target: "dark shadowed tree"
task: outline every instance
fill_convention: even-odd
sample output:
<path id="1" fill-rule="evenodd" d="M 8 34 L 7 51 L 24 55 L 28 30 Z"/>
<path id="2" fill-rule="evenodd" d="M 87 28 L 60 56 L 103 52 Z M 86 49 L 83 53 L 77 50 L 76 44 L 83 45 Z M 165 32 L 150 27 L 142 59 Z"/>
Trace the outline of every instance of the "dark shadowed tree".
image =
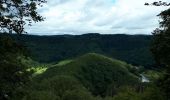
<path id="1" fill-rule="evenodd" d="M 159 85 L 164 92 L 165 94 L 166 100 L 170 100 L 170 9 L 168 9 L 166 10 L 161 12 L 158 16 L 159 16 L 161 20 L 159 24 L 160 24 L 159 28 L 155 29 L 153 33 L 154 37 L 152 48 L 152 52 L 156 61 L 158 65 L 162 67 L 166 70 L 164 74 L 164 77 L 160 79 L 158 83 L 159 83 Z M 152 5 L 159 6 L 170 6 L 170 3 L 163 2 L 159 1 L 161 2 L 156 2 L 152 3 Z"/>
<path id="2" fill-rule="evenodd" d="M 21 62 L 24 56 L 22 55 L 24 54 L 23 51 L 24 51 L 22 46 L 13 41 L 11 38 L 7 37 L 0 37 L 0 100 L 7 100 L 12 99 L 13 92 L 14 92 L 16 88 L 21 87 L 27 82 L 29 81 L 31 73 L 31 71 L 27 71 L 27 69 Z"/>
<path id="3" fill-rule="evenodd" d="M 13 99 L 12 97 L 13 93 L 17 88 L 21 87 L 29 80 L 30 72 L 28 72 L 26 67 L 21 63 L 22 58 L 24 58 L 24 50 L 22 45 L 16 42 L 11 38 L 1 35 L 0 38 L 0 100 L 9 100 Z M 36 22 L 43 21 L 43 17 L 38 14 L 37 9 L 37 8 L 42 6 L 42 2 L 43 3 L 47 2 L 44 0 L 0 0 L 0 33 L 13 33 L 22 34 L 24 31 L 24 26 L 26 25 L 31 26 L 32 21 L 33 22 Z"/>

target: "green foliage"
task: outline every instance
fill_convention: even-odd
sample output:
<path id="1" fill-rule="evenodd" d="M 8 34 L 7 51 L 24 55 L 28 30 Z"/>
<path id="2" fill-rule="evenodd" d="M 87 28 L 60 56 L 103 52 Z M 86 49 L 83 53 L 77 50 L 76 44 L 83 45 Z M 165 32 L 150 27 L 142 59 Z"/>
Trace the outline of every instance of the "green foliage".
<path id="1" fill-rule="evenodd" d="M 10 99 L 13 93 L 18 87 L 22 87 L 28 80 L 29 82 L 29 77 L 31 73 L 32 72 L 26 71 L 27 67 L 22 64 L 20 58 L 25 56 L 22 55 L 24 55 L 22 46 L 12 40 L 12 38 L 8 37 L 4 36 L 6 37 L 0 37 L 0 99 Z"/>
<path id="2" fill-rule="evenodd" d="M 35 83 L 27 90 L 27 94 L 23 97 L 24 99 L 25 100 L 94 100 L 92 95 L 73 77 L 69 76 L 57 76 L 49 79 L 45 79 L 39 83 Z"/>
<path id="3" fill-rule="evenodd" d="M 119 94 L 114 97 L 113 96 L 113 100 L 144 100 L 140 98 L 142 97 L 141 96 L 139 92 L 138 94 L 137 92 L 132 90 L 129 88 L 127 88 L 129 89 L 124 92 L 119 93 Z"/>
<path id="4" fill-rule="evenodd" d="M 162 86 L 162 89 L 161 89 L 166 95 L 165 94 L 166 100 L 169 100 L 170 96 L 170 73 L 169 75 L 170 71 L 170 16 L 169 18 L 170 14 L 170 9 L 168 9 L 164 11 L 159 14 L 159 16 L 161 19 L 160 24 L 160 28 L 158 28 L 153 32 L 154 38 L 152 49 L 152 52 L 156 61 L 159 65 L 159 66 L 163 67 L 166 71 L 163 78 L 159 80 L 160 82 L 158 83 L 161 88 Z"/>
<path id="5" fill-rule="evenodd" d="M 142 100 L 165 100 L 165 97 L 164 92 L 162 92 L 160 88 L 153 84 L 150 84 L 152 85 L 148 85 L 150 86 L 146 88 L 142 95 L 143 95 L 142 98 Z"/>
<path id="6" fill-rule="evenodd" d="M 50 68 L 45 72 L 43 74 L 36 77 L 39 81 L 40 80 L 47 78 L 54 77 L 52 76 L 65 75 L 72 76 L 79 80 L 83 85 L 95 95 L 99 95 L 103 96 L 107 95 L 107 90 L 109 85 L 114 82 L 115 84 L 115 88 L 116 86 L 129 85 L 133 85 L 138 83 L 138 77 L 135 75 L 129 72 L 126 66 L 130 66 L 129 65 L 123 62 L 116 60 L 100 55 L 94 53 L 90 53 L 79 57 L 74 60 L 66 65 L 53 67 Z"/>
<path id="7" fill-rule="evenodd" d="M 58 98 L 60 97 L 55 97 L 57 96 L 52 93 L 48 91 L 35 91 L 33 90 L 31 91 L 30 92 L 26 97 L 22 98 L 17 98 L 13 100 L 19 100 L 17 99 L 24 100 L 62 100 Z"/>
<path id="8" fill-rule="evenodd" d="M 136 73 L 132 73 L 136 67 L 121 61 L 114 59 L 109 58 L 105 56 L 93 53 L 89 53 L 82 56 L 76 58 L 72 60 L 61 61 L 59 64 L 52 65 L 52 67 L 50 67 L 43 73 L 37 76 L 35 76 L 33 81 L 27 86 L 18 90 L 13 98 L 13 100 L 21 100 L 19 99 L 26 100 L 146 100 L 164 100 L 163 96 L 165 95 L 161 92 L 159 88 L 152 86 L 148 86 L 147 83 L 145 84 L 140 83 L 139 80 L 138 76 L 136 76 Z M 137 75 L 139 74 L 138 72 Z"/>
<path id="9" fill-rule="evenodd" d="M 107 97 L 103 100 L 165 100 L 164 95 L 164 93 L 160 90 L 161 89 L 152 84 L 149 85 L 144 87 L 142 85 L 142 91 L 138 92 L 137 91 L 134 87 L 121 87 L 121 88 L 118 94 L 112 97 Z"/>
<path id="10" fill-rule="evenodd" d="M 86 34 L 82 35 L 67 35 L 47 36 L 43 36 L 23 35 L 19 38 L 27 47 L 30 51 L 32 55 L 31 56 L 33 60 L 44 63 L 55 62 L 61 61 L 67 59 L 71 59 L 77 56 L 80 56 L 84 54 L 93 52 L 108 56 L 113 58 L 128 62 L 129 63 L 137 66 L 141 65 L 150 68 L 154 64 L 151 53 L 150 52 L 150 44 L 152 37 L 153 36 L 145 35 L 125 35 L 123 34 L 111 35 L 91 34 Z M 16 37 L 17 39 L 17 36 L 13 36 Z"/>

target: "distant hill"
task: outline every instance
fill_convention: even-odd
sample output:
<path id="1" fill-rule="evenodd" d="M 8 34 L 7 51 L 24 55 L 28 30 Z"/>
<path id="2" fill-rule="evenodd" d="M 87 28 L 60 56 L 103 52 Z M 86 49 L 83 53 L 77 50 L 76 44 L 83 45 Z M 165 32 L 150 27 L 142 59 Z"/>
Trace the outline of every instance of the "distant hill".
<path id="1" fill-rule="evenodd" d="M 150 52 L 150 45 L 152 37 L 151 35 L 127 35 L 123 34 L 107 35 L 103 35 L 95 33 L 96 34 L 92 34 L 88 33 L 90 34 L 76 35 L 64 35 L 46 36 L 26 35 L 21 35 L 19 38 L 22 43 L 25 43 L 31 52 L 32 56 L 33 59 L 40 62 L 47 62 L 45 63 L 60 61 L 66 59 L 70 59 L 76 56 L 78 56 L 91 52 L 93 52 L 105 55 L 114 58 L 124 61 L 125 61 L 134 65 L 142 65 L 146 67 L 150 67 L 153 63 L 153 59 Z"/>
<path id="2" fill-rule="evenodd" d="M 51 77 L 65 75 L 74 77 L 80 81 L 87 89 L 95 95 L 99 95 L 104 96 L 110 91 L 116 91 L 116 89 L 117 88 L 121 86 L 132 85 L 139 83 L 139 77 L 134 74 L 130 72 L 129 72 L 128 68 L 133 67 L 133 66 L 121 61 L 115 59 L 109 58 L 105 56 L 93 53 L 89 53 L 82 56 L 75 58 L 77 59 L 69 60 L 71 61 L 64 64 L 58 64 L 50 68 L 45 72 L 37 77 L 38 80 L 41 80 L 51 78 Z M 115 90 L 108 90 L 110 89 L 115 89 Z"/>

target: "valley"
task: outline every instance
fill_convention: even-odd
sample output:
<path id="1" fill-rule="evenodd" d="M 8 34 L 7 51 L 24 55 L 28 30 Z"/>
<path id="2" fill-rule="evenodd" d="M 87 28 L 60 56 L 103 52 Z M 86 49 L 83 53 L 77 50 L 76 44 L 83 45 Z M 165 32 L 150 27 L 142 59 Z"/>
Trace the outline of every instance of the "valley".
<path id="1" fill-rule="evenodd" d="M 90 34 L 78 35 L 41 36 L 25 35 L 18 36 L 14 35 L 9 35 L 19 43 L 23 45 L 26 49 L 27 54 L 32 56 L 20 56 L 19 58 L 22 65 L 26 66 L 28 72 L 32 72 L 31 80 L 27 86 L 15 91 L 25 95 L 15 95 L 14 98 L 25 98 L 25 100 L 90 100 L 123 100 L 122 97 L 134 98 L 135 96 L 139 98 L 133 99 L 134 100 L 141 100 L 145 97 L 146 93 L 151 93 L 150 89 L 156 89 L 152 83 L 160 77 L 161 77 L 162 73 L 158 67 L 157 69 L 154 65 L 153 59 L 149 50 L 152 38 L 151 36 L 143 35 L 127 35 L 123 34 L 111 35 L 104 35 L 93 33 Z"/>

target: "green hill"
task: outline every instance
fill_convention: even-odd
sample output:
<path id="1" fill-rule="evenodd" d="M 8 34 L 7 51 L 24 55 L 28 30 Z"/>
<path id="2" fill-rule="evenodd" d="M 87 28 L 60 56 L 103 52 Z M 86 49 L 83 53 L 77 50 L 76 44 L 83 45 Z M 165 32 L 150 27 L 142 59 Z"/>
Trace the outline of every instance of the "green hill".
<path id="1" fill-rule="evenodd" d="M 58 64 L 53 67 L 50 68 L 45 72 L 37 77 L 37 79 L 41 80 L 50 78 L 55 76 L 59 76 L 63 75 L 75 77 L 77 79 L 91 92 L 95 95 L 99 95 L 104 96 L 108 93 L 110 88 L 114 86 L 115 90 L 121 86 L 132 85 L 136 84 L 139 82 L 139 78 L 135 75 L 134 74 L 129 72 L 128 68 L 130 68 L 129 66 L 134 67 L 121 61 L 109 58 L 105 56 L 93 53 L 89 53 L 87 54 L 86 54 L 70 61 L 65 64 Z"/>

